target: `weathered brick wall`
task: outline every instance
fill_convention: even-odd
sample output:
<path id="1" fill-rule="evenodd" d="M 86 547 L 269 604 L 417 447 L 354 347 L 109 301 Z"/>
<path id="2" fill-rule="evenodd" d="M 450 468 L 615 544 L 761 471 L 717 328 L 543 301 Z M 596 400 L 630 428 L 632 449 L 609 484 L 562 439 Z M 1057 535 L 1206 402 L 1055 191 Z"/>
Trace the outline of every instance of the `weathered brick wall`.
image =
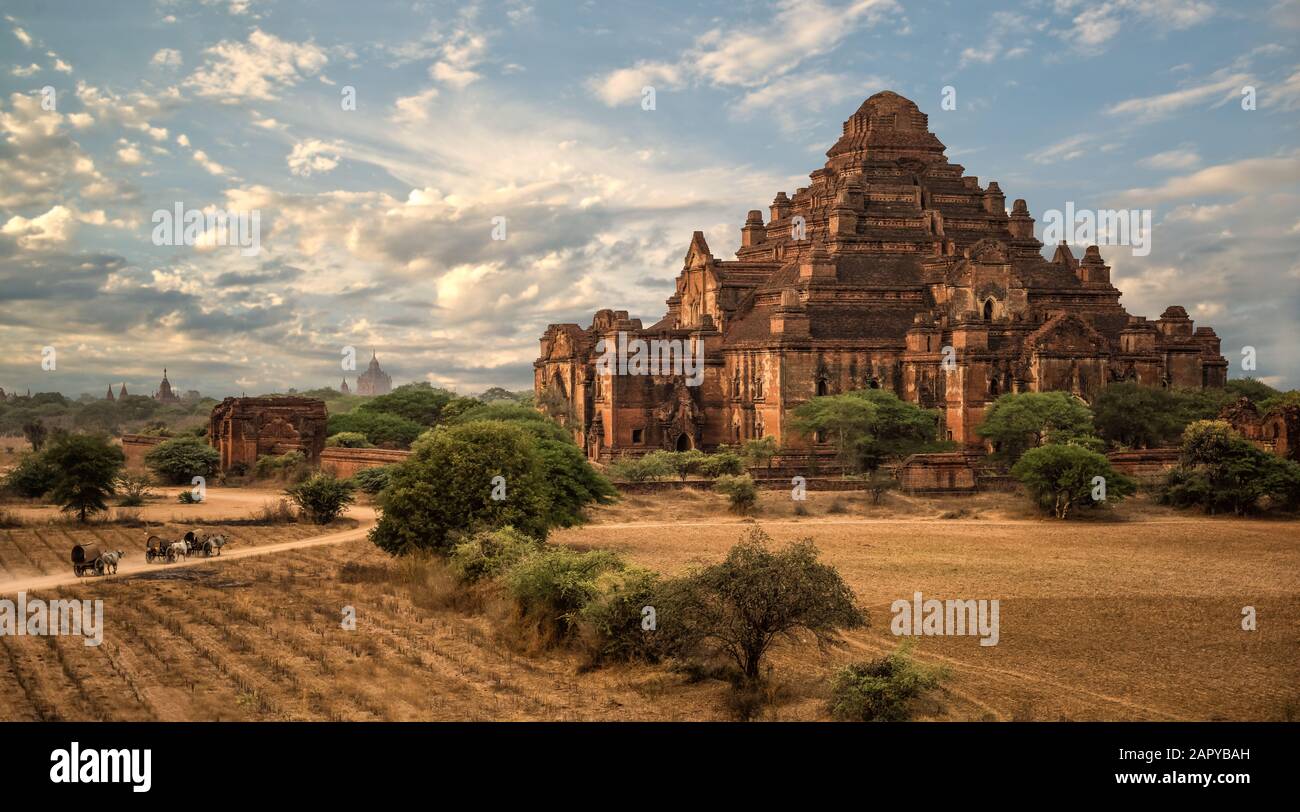
<path id="1" fill-rule="evenodd" d="M 1138 480 L 1143 483 L 1152 483 L 1163 479 L 1170 469 L 1177 465 L 1179 456 L 1179 448 L 1158 448 L 1140 450 L 1109 452 L 1107 457 L 1118 472 Z"/>
<path id="2" fill-rule="evenodd" d="M 121 441 L 126 460 L 126 469 L 133 471 L 145 471 L 144 458 L 154 447 L 167 439 L 159 436 L 129 434 L 122 436 Z"/>
<path id="3" fill-rule="evenodd" d="M 398 463 L 410 457 L 411 451 L 376 449 L 365 449 L 334 447 L 327 447 L 320 453 L 320 465 L 323 470 L 331 471 L 340 478 L 346 478 L 363 469 Z"/>

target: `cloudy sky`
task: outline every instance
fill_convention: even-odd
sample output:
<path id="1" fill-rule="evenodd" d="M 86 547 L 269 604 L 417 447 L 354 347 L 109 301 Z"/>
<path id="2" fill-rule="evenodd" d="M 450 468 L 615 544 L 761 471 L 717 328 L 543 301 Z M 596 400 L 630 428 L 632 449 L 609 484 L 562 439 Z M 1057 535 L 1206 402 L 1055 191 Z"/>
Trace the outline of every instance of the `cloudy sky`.
<path id="1" fill-rule="evenodd" d="M 1102 249 L 1130 312 L 1154 317 L 1170 303 L 1217 329 L 1237 377 L 1244 345 L 1257 349 L 1257 376 L 1284 387 L 1300 386 L 1300 52 L 1300 3 L 1214 0 L 1021 0 L 994 12 L 991 3 L 858 0 L 654 4 L 639 2 L 338 2 L 277 0 L 5 1 L 0 38 L 0 388 L 101 394 L 110 382 L 148 394 L 166 365 L 175 386 L 217 396 L 339 384 L 342 347 L 356 347 L 362 366 L 373 346 L 397 383 L 421 379 L 469 393 L 493 385 L 528 388 L 539 335 L 552 321 L 588 323 L 595 308 L 615 307 L 652 321 L 660 317 L 693 230 L 703 230 L 718 257 L 734 253 L 745 213 L 801 186 L 863 98 L 889 88 L 917 101 L 955 162 L 1028 202 L 1035 217 L 1050 208 L 1152 208 L 1156 227 L 1149 256 L 1118 247 Z M 261 250 L 254 256 L 206 235 L 195 245 L 154 245 L 155 211 L 181 209 L 259 213 Z M 955 89 L 956 110 L 940 109 L 944 86 Z M 42 370 L 44 347 L 56 348 L 56 369 Z M 1255 88 L 1255 110 L 1242 109 L 1246 86 Z M 653 110 L 642 104 L 645 86 L 655 88 Z"/>

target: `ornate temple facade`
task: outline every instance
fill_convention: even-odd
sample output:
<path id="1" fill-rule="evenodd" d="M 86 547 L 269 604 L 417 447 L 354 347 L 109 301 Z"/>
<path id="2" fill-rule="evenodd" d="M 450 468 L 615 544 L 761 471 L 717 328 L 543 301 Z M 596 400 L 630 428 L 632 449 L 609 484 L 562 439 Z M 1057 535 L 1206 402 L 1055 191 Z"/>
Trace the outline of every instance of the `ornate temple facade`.
<path id="1" fill-rule="evenodd" d="M 1096 245 L 1077 258 L 1064 242 L 1046 259 L 1025 201 L 1015 200 L 1009 212 L 997 182 L 983 184 L 945 157 L 945 147 L 928 128 L 928 119 L 911 100 L 884 91 L 864 101 L 805 188 L 777 194 L 767 213 L 749 211 L 734 260 L 714 258 L 701 232 L 693 235 L 664 318 L 647 327 L 624 311 L 600 310 L 589 325 L 551 324 L 542 338 L 540 358 L 534 363 L 536 400 L 566 421 L 593 460 L 658 449 L 712 448 L 768 435 L 791 447 L 816 445 L 788 429 L 792 410 L 816 396 L 879 387 L 942 414 L 942 436 L 975 450 L 983 444 L 975 432 L 987 406 L 1006 392 L 1060 390 L 1089 401 L 1112 381 L 1190 388 L 1223 386 L 1228 365 L 1212 328 L 1195 326 L 1182 307 L 1169 306 L 1156 321 L 1127 313 Z M 616 374 L 598 360 L 621 332 L 631 339 L 696 342 L 703 348 L 704 375 L 697 385 L 677 374 Z"/>
<path id="2" fill-rule="evenodd" d="M 210 416 L 208 441 L 220 453 L 220 470 L 227 471 L 235 467 L 251 468 L 259 456 L 283 454 L 299 450 L 313 465 L 318 461 L 325 445 L 328 415 L 324 400 L 299 397 L 228 397 L 215 407 Z"/>

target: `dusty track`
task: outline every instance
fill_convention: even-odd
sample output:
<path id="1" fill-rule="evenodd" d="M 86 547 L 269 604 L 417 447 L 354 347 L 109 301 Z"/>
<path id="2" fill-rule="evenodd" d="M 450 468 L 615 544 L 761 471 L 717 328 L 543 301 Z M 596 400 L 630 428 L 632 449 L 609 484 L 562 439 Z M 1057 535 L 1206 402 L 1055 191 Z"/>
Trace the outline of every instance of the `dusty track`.
<path id="1" fill-rule="evenodd" d="M 46 590 L 74 584 L 127 578 L 136 575 L 159 572 L 164 569 L 174 569 L 277 553 L 324 545 L 336 544 L 363 539 L 374 523 L 367 522 L 358 528 L 291 541 L 233 550 L 214 557 L 195 556 L 180 562 L 165 564 L 150 564 L 137 557 L 134 561 L 129 559 L 120 564 L 117 575 L 77 577 L 70 572 L 62 574 L 29 577 L 0 582 L 0 595 L 11 594 L 23 591 L 33 591 Z"/>

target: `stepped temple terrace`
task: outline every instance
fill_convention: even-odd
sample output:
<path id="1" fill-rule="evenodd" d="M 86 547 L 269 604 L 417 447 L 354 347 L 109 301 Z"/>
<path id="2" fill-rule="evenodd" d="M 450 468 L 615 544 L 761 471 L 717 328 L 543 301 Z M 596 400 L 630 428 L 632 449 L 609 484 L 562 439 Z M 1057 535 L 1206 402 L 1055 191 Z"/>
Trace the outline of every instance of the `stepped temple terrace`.
<path id="1" fill-rule="evenodd" d="M 538 403 L 556 404 L 593 460 L 657 449 L 709 449 L 769 435 L 792 447 L 815 445 L 815 438 L 796 437 L 787 426 L 793 410 L 815 396 L 880 387 L 942 414 L 942 436 L 977 452 L 983 443 L 975 432 L 987 406 L 1006 392 L 1060 390 L 1089 401 L 1111 381 L 1189 388 L 1223 386 L 1228 368 L 1216 333 L 1209 327 L 1195 327 L 1182 306 L 1169 306 L 1156 321 L 1127 313 L 1097 245 L 1089 246 L 1080 259 L 1062 242 L 1047 260 L 1025 201 L 1015 200 L 1009 213 L 997 182 L 984 184 L 951 161 L 916 104 L 890 91 L 865 100 L 806 187 L 777 194 L 767 213 L 749 211 L 734 260 L 714 258 L 701 232 L 694 232 L 664 318 L 647 327 L 623 310 L 599 310 L 590 325 L 550 324 L 534 369 Z M 624 374 L 601 363 L 600 348 L 612 346 L 622 337 L 703 348 L 703 374 Z"/>

